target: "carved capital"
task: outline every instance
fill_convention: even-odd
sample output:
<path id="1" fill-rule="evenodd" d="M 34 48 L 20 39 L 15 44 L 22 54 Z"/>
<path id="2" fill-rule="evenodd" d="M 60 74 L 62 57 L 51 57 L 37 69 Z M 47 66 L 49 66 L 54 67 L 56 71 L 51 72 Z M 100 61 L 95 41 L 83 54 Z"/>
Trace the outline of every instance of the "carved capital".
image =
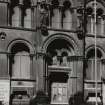
<path id="1" fill-rule="evenodd" d="M 43 58 L 45 55 L 45 53 L 41 52 L 37 52 L 36 55 L 37 58 Z"/>

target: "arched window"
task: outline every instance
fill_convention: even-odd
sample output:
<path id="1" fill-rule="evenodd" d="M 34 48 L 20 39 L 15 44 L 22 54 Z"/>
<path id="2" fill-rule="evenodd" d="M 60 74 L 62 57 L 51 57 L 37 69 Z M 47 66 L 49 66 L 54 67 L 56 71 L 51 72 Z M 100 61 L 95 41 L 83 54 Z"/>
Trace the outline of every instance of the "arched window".
<path id="1" fill-rule="evenodd" d="M 93 9 L 91 7 L 87 7 L 87 33 L 93 33 L 93 21 L 94 23 L 93 19 L 94 20 L 92 16 L 93 12 Z"/>
<path id="2" fill-rule="evenodd" d="M 16 1 L 12 0 L 11 0 L 10 9 L 10 24 L 14 27 L 19 27 L 20 25 L 20 20 L 21 22 L 20 13 L 21 15 L 20 11 L 21 13 L 19 5 L 17 4 L 19 4 L 19 0 L 14 0 Z"/>
<path id="3" fill-rule="evenodd" d="M 97 74 L 97 79 L 98 81 L 101 81 L 101 76 L 102 76 L 102 62 L 101 62 L 102 54 L 101 51 L 99 49 L 97 49 L 97 62 L 96 62 L 97 63 L 97 69 L 95 70 L 95 49 L 91 49 L 90 51 L 88 51 L 88 53 L 87 53 L 87 63 L 86 63 L 86 78 L 85 79 L 90 81 L 93 81 L 94 82 L 96 80 L 96 74 Z M 96 71 L 97 70 L 97 71 Z"/>
<path id="4" fill-rule="evenodd" d="M 92 93 L 94 98 L 97 90 L 97 94 L 100 101 L 101 100 L 100 98 L 102 95 L 102 82 L 101 84 L 102 80 L 102 77 L 104 77 L 104 65 L 102 61 L 103 54 L 102 54 L 101 50 L 97 48 L 97 59 L 95 62 L 96 57 L 95 56 L 95 49 L 93 48 L 94 49 L 90 49 L 87 53 L 86 58 L 87 56 L 87 61 L 85 62 L 86 66 L 86 67 L 85 71 L 86 69 L 84 76 L 85 74 L 84 83 L 85 97 L 89 98 L 86 100 L 90 100 L 90 99 L 92 96 L 91 97 Z M 96 66 L 95 64 L 96 62 Z"/>
<path id="5" fill-rule="evenodd" d="M 105 28 L 104 23 L 105 25 L 104 21 L 104 17 L 103 19 L 104 15 L 104 8 L 101 4 L 97 2 L 96 6 L 97 4 L 96 11 L 96 24 L 95 22 L 95 18 L 94 14 L 95 16 L 94 10 L 95 12 L 94 7 L 94 3 L 90 2 L 91 3 L 88 3 L 86 11 L 87 15 L 86 13 L 87 17 L 86 15 L 87 19 L 87 33 L 90 34 L 94 34 L 95 32 L 95 25 L 96 27 L 96 34 L 99 35 L 104 35 L 104 26 Z"/>
<path id="6" fill-rule="evenodd" d="M 24 21 L 23 19 L 24 23 L 23 24 L 25 25 L 22 25 L 26 28 L 31 28 L 31 24 L 32 20 L 31 21 L 32 17 L 32 13 L 31 4 L 30 0 L 27 0 L 27 3 L 26 0 L 23 1 L 24 7 L 24 11 L 23 9 L 24 13 L 23 15 Z"/>
<path id="7" fill-rule="evenodd" d="M 72 16 L 70 8 L 71 4 L 69 0 L 66 0 L 63 4 L 63 29 L 71 29 L 72 27 Z"/>
<path id="8" fill-rule="evenodd" d="M 9 24 L 13 26 L 14 27 L 18 27 L 31 28 L 33 23 L 32 22 L 33 18 L 33 14 L 34 8 L 32 8 L 31 1 L 32 0 L 26 0 L 28 1 L 24 0 L 11 0 L 11 2 L 9 8 L 10 12 L 9 10 Z"/>
<path id="9" fill-rule="evenodd" d="M 103 25 L 104 21 L 103 14 L 104 12 L 102 8 L 97 8 L 97 12 L 96 10 L 97 14 L 97 25 L 96 23 L 97 27 L 97 34 L 102 35 L 104 34 L 104 23 Z"/>
<path id="10" fill-rule="evenodd" d="M 51 4 L 52 2 L 52 8 L 51 6 L 52 10 L 51 8 L 51 15 L 50 13 L 51 17 L 51 27 L 56 28 L 60 28 L 61 26 L 61 11 L 59 7 L 59 1 L 57 0 L 52 0 Z"/>
<path id="11" fill-rule="evenodd" d="M 16 44 L 12 46 L 11 51 L 11 53 L 9 63 L 10 74 L 12 78 L 19 79 L 30 79 L 30 57 L 29 53 L 30 51 L 28 47 L 23 43 L 16 43 Z"/>

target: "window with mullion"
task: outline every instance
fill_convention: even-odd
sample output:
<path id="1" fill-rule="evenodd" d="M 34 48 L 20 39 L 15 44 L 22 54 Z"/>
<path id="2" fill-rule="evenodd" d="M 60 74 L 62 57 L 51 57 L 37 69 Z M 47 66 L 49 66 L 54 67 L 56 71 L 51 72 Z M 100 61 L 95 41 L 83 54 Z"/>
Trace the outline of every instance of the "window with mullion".
<path id="1" fill-rule="evenodd" d="M 16 54 L 15 53 L 14 59 L 14 63 L 12 67 L 12 78 L 23 79 L 30 79 L 30 58 L 28 53 L 24 51 L 20 52 Z"/>
<path id="2" fill-rule="evenodd" d="M 9 66 L 11 78 L 14 79 L 31 79 L 31 61 L 29 49 L 27 46 L 22 43 L 17 43 L 12 47 L 10 56 L 9 61 L 10 66 L 9 64 Z"/>
<path id="3" fill-rule="evenodd" d="M 95 81 L 96 77 L 96 73 L 97 75 L 97 80 L 100 81 L 101 81 L 101 74 L 100 76 L 101 72 L 101 68 L 102 64 L 101 65 L 101 60 L 97 60 L 97 69 L 96 70 L 98 71 L 95 71 L 95 59 L 89 59 L 87 63 L 86 75 L 87 73 L 86 78 L 88 80 Z"/>

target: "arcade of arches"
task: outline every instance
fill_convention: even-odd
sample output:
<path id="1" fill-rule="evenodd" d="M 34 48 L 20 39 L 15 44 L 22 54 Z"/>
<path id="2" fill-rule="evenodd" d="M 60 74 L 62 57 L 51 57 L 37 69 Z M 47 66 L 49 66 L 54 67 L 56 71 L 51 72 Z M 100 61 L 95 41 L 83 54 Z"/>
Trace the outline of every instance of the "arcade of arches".
<path id="1" fill-rule="evenodd" d="M 97 74 L 98 86 L 98 97 L 102 97 L 102 78 L 104 75 L 104 69 L 105 65 L 102 59 L 103 58 L 103 54 L 101 50 L 97 48 L 97 71 L 95 71 L 94 66 L 95 62 L 94 64 L 95 51 L 94 48 L 89 50 L 88 51 L 86 57 L 88 58 L 86 59 L 84 85 L 83 82 L 83 77 L 82 79 L 83 74 L 82 67 L 83 63 L 83 59 L 81 58 L 75 57 L 77 56 L 73 45 L 64 39 L 60 38 L 52 41 L 48 46 L 46 51 L 47 57 L 45 57 L 44 62 L 45 72 L 44 85 L 46 93 L 48 94 L 50 98 L 51 104 L 59 104 L 63 103 L 64 104 L 68 104 L 68 100 L 74 95 L 80 92 L 82 94 L 83 90 L 85 95 L 85 99 L 87 99 L 87 97 L 91 97 L 92 93 L 94 96 L 95 92 L 95 79 L 96 75 L 94 74 Z M 24 99 L 28 100 L 27 103 L 29 100 L 30 98 L 28 97 L 32 97 L 34 93 L 35 83 L 36 82 L 31 81 L 27 81 L 33 79 L 32 74 L 32 59 L 30 55 L 30 51 L 29 47 L 25 44 L 21 42 L 22 43 L 15 43 L 11 48 L 11 53 L 9 57 L 9 71 L 11 78 L 12 82 L 11 80 L 12 100 L 12 104 L 15 104 L 18 96 L 17 92 L 18 93 L 23 94 L 22 97 Z M 84 91 L 83 89 L 83 84 L 84 86 Z M 21 91 L 19 89 L 20 87 Z M 58 45 L 60 44 L 61 46 Z"/>

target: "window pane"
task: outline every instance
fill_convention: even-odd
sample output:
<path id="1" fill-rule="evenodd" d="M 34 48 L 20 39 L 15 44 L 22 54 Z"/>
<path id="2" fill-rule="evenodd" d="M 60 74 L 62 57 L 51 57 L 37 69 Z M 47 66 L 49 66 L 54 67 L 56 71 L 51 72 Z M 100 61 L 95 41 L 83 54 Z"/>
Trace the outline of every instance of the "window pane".
<path id="1" fill-rule="evenodd" d="M 19 14 L 20 16 L 20 11 L 18 6 L 17 6 L 13 8 L 14 14 L 12 16 L 12 26 L 16 27 L 20 27 L 19 26 L 20 22 L 19 24 L 20 19 Z"/>
<path id="2" fill-rule="evenodd" d="M 60 13 L 59 9 L 53 9 L 54 16 L 53 14 L 52 19 L 52 27 L 55 28 L 60 28 L 61 26 L 61 11 Z"/>
<path id="3" fill-rule="evenodd" d="M 30 77 L 30 58 L 28 53 L 24 51 L 20 52 L 19 51 L 16 55 L 15 53 L 14 59 L 14 63 L 12 67 L 12 77 L 15 78 L 20 78 L 29 79 Z"/>
<path id="4" fill-rule="evenodd" d="M 100 35 L 101 35 L 101 27 L 102 29 L 101 24 L 101 18 L 99 16 L 97 19 L 97 25 L 96 23 L 97 27 L 97 34 Z"/>
<path id="5" fill-rule="evenodd" d="M 86 75 L 86 79 L 89 80 L 94 80 L 95 82 L 95 77 L 96 79 L 95 74 L 96 74 L 95 67 L 95 60 L 93 59 L 89 60 L 88 60 L 87 64 Z M 97 80 L 101 80 L 101 78 L 100 75 L 101 77 L 100 73 L 102 72 L 100 72 L 102 64 L 101 64 L 100 60 L 97 60 L 97 70 L 96 68 L 97 72 Z"/>
<path id="6" fill-rule="evenodd" d="M 1 12 L 0 19 L 0 25 L 3 26 L 5 25 L 6 27 L 7 23 L 7 16 L 8 18 L 7 13 L 7 4 L 5 3 L 0 3 L 0 14 Z"/>
<path id="7" fill-rule="evenodd" d="M 64 14 L 65 16 L 63 19 L 63 29 L 71 29 L 72 27 L 72 15 L 70 11 L 71 10 L 66 10 Z"/>

